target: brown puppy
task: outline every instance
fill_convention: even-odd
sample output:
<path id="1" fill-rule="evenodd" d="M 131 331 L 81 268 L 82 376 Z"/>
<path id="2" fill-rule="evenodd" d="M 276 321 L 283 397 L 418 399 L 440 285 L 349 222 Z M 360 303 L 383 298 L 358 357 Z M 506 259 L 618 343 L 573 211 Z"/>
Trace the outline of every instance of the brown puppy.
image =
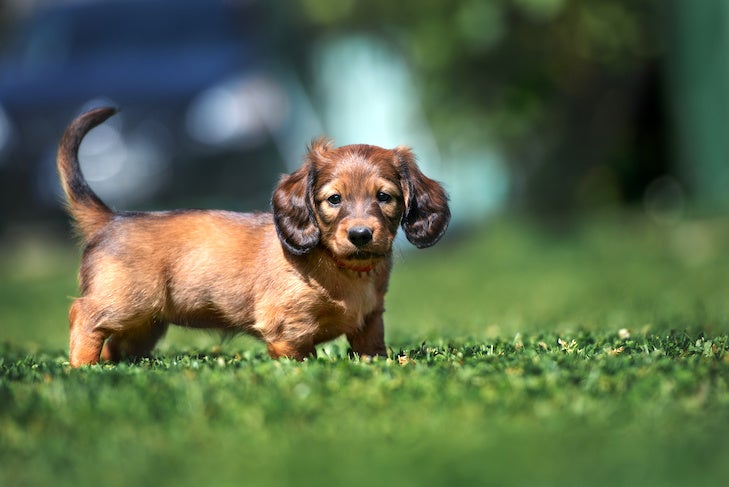
<path id="1" fill-rule="evenodd" d="M 326 140 L 314 141 L 300 170 L 282 177 L 272 196 L 273 213 L 244 214 L 225 211 L 187 210 L 160 212 L 115 212 L 105 205 L 87 184 L 80 171 L 77 152 L 84 135 L 116 112 L 111 108 L 99 108 L 80 115 L 66 130 L 58 151 L 58 168 L 68 207 L 85 245 L 79 275 L 81 296 L 70 307 L 70 364 L 74 366 L 148 355 L 171 323 L 191 327 L 213 328 L 250 333 L 266 342 L 271 357 L 291 357 L 301 360 L 314 353 L 317 344 L 345 334 L 354 352 L 363 355 L 386 355 L 382 314 L 391 265 L 391 247 L 400 224 L 409 240 L 420 249 L 435 244 L 446 231 L 450 217 L 446 194 L 439 184 L 423 175 L 416 165 L 411 151 L 405 147 L 388 150 L 364 144 L 335 148 Z"/>

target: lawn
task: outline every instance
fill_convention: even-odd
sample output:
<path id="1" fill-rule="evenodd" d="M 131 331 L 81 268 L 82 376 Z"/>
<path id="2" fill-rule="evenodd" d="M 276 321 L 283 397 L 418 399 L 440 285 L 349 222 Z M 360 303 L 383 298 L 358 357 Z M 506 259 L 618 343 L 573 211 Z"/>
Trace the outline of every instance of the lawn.
<path id="1" fill-rule="evenodd" d="M 319 358 L 302 363 L 269 360 L 262 345 L 245 337 L 223 340 L 213 334 L 175 329 L 164 341 L 151 361 L 71 370 L 66 355 L 68 297 L 74 295 L 78 251 L 51 238 L 16 238 L 3 243 L 0 265 L 0 485 L 378 485 L 722 485 L 729 476 L 729 278 L 729 222 L 720 218 L 690 220 L 664 227 L 639 215 L 603 216 L 559 231 L 504 219 L 475 232 L 455 229 L 446 242 L 426 251 L 398 251 L 385 315 L 390 358 L 369 362 L 348 358 L 346 342 L 339 340 L 320 348 Z"/>

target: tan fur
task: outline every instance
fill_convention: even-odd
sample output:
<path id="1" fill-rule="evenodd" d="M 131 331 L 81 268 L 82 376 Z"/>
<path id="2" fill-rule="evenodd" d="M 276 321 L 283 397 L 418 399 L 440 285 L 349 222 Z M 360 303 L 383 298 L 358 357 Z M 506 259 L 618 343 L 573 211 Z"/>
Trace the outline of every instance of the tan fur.
<path id="1" fill-rule="evenodd" d="M 73 366 L 96 363 L 99 359 L 114 360 L 148 355 L 171 323 L 187 327 L 214 328 L 252 334 L 266 342 L 270 356 L 302 359 L 315 354 L 315 345 L 346 334 L 354 352 L 361 355 L 386 355 L 382 314 L 391 265 L 391 246 L 399 223 L 406 229 L 406 214 L 423 214 L 409 193 L 420 191 L 421 198 L 437 200 L 442 217 L 438 225 L 427 223 L 433 234 L 428 239 L 423 232 L 407 236 L 419 246 L 435 243 L 446 229 L 449 213 L 442 187 L 418 172 L 408 148 L 387 150 L 371 146 L 347 146 L 335 149 L 325 140 L 314 142 L 303 167 L 291 175 L 284 176 L 274 192 L 273 213 L 244 214 L 224 211 L 190 210 L 142 213 L 112 213 L 87 186 L 78 169 L 77 150 L 83 135 L 110 114 L 98 110 L 86 113 L 70 125 L 59 149 L 59 171 L 72 213 L 85 244 L 80 273 L 81 295 L 70 308 L 70 361 Z M 353 226 L 371 231 L 371 242 L 354 244 L 350 232 Z M 424 185 L 432 184 L 432 194 L 424 194 L 411 179 L 414 171 Z M 328 199 L 336 193 L 343 203 L 333 206 Z M 383 191 L 392 197 L 389 201 L 381 201 Z M 411 222 L 421 230 L 422 222 Z"/>

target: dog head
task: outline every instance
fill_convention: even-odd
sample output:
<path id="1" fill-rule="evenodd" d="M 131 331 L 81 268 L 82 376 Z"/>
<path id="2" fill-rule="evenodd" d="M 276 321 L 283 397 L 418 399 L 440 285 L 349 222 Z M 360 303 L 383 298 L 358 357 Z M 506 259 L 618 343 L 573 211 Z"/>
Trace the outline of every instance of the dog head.
<path id="1" fill-rule="evenodd" d="M 374 265 L 381 259 L 389 255 L 398 226 L 402 227 L 408 240 L 419 248 L 429 247 L 437 242 L 446 231 L 450 218 L 447 195 L 441 185 L 425 176 L 419 169 L 410 148 L 400 147 L 391 150 L 369 145 L 349 145 L 334 149 L 330 141 L 320 139 L 313 142 L 300 169 L 282 177 L 273 194 L 272 201 L 275 227 L 285 248 L 293 254 L 302 255 L 319 245 L 323 246 L 341 266 L 356 269 Z"/>

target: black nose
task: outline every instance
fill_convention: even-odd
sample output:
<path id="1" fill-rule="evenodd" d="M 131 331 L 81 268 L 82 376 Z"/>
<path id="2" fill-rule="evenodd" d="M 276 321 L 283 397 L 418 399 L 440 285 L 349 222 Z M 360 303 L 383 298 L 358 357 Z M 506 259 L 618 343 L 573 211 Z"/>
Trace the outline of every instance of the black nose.
<path id="1" fill-rule="evenodd" d="M 351 227 L 348 232 L 348 238 L 355 246 L 360 247 L 364 246 L 372 240 L 372 229 L 365 227 Z"/>

